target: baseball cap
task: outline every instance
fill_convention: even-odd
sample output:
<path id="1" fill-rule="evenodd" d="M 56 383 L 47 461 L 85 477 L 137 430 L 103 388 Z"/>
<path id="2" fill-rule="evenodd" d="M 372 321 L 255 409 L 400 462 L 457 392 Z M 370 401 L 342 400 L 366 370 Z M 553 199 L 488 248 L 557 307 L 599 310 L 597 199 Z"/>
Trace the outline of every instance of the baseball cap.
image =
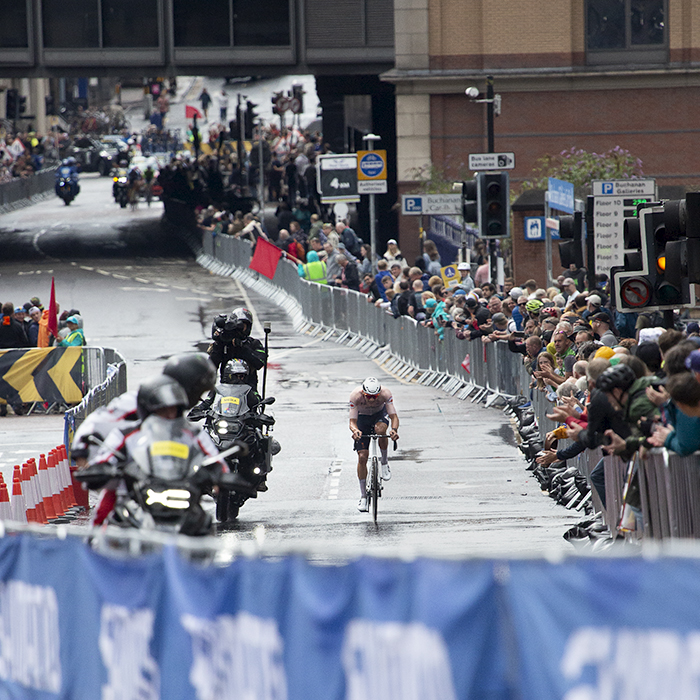
<path id="1" fill-rule="evenodd" d="M 513 287 L 510 291 L 509 293 L 512 298 L 517 301 L 519 297 L 524 295 L 523 289 L 520 287 Z"/>
<path id="2" fill-rule="evenodd" d="M 396 240 L 392 238 L 387 241 L 387 245 L 392 244 L 398 245 Z"/>
<path id="3" fill-rule="evenodd" d="M 31 315 L 31 314 L 36 313 L 41 313 L 41 311 L 38 307 L 34 306 L 32 306 L 28 309 L 27 313 Z"/>
<path id="4" fill-rule="evenodd" d="M 590 317 L 590 321 L 601 321 L 609 325 L 611 324 L 611 320 L 608 314 L 604 312 L 600 312 L 595 314 Z"/>
<path id="5" fill-rule="evenodd" d="M 498 312 L 492 316 L 492 319 L 493 323 L 500 324 L 506 322 L 507 322 L 507 318 L 504 313 Z"/>
<path id="6" fill-rule="evenodd" d="M 587 302 L 592 304 L 596 306 L 601 306 L 602 302 L 602 300 L 600 296 L 596 294 L 592 294 L 587 297 Z"/>
<path id="7" fill-rule="evenodd" d="M 615 354 L 613 349 L 607 346 L 603 346 L 597 350 L 594 356 L 595 359 L 603 358 L 604 359 L 608 359 L 612 358 Z"/>
<path id="8" fill-rule="evenodd" d="M 696 372 L 700 372 L 700 350 L 694 350 L 686 357 L 685 362 L 685 366 L 691 371 Z"/>
<path id="9" fill-rule="evenodd" d="M 470 266 L 469 264 L 465 262 L 462 262 L 458 264 L 458 269 L 459 271 L 466 270 L 470 270 Z"/>
<path id="10" fill-rule="evenodd" d="M 41 302 L 39 298 L 35 296 L 30 299 L 30 302 L 35 306 L 40 306 L 41 304 Z"/>
<path id="11" fill-rule="evenodd" d="M 454 291 L 453 296 L 466 296 L 466 292 L 464 289 L 460 288 L 459 288 Z"/>
<path id="12" fill-rule="evenodd" d="M 700 332 L 700 324 L 697 323 L 699 322 L 692 321 L 686 325 L 686 331 L 688 334 L 692 333 L 696 333 Z"/>
<path id="13" fill-rule="evenodd" d="M 437 301 L 434 299 L 427 299 L 425 303 L 425 308 L 427 309 L 431 309 L 437 306 Z"/>
<path id="14" fill-rule="evenodd" d="M 575 282 L 572 278 L 568 277 L 566 278 L 565 278 L 562 284 L 564 285 L 562 286 L 566 286 L 574 284 L 575 286 Z"/>
<path id="15" fill-rule="evenodd" d="M 66 323 L 73 323 L 77 325 L 80 325 L 81 320 L 79 316 L 75 315 L 71 315 L 73 316 L 69 316 L 66 320 Z"/>
<path id="16" fill-rule="evenodd" d="M 25 309 L 22 307 L 16 307 L 14 311 L 14 313 L 21 313 L 25 312 Z"/>

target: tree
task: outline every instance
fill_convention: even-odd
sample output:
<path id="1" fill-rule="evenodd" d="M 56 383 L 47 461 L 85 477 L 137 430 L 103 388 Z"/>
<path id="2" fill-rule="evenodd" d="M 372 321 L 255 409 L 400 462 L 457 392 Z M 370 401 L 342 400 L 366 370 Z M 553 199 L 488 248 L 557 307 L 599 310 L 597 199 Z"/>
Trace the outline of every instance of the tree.
<path id="1" fill-rule="evenodd" d="M 571 148 L 556 155 L 544 155 L 536 161 L 530 178 L 521 183 L 521 191 L 532 189 L 547 189 L 547 178 L 552 177 L 573 183 L 576 196 L 582 198 L 591 193 L 591 183 L 595 180 L 634 179 L 643 177 L 642 161 L 623 148 L 618 146 L 603 153 L 590 153 L 582 149 Z"/>

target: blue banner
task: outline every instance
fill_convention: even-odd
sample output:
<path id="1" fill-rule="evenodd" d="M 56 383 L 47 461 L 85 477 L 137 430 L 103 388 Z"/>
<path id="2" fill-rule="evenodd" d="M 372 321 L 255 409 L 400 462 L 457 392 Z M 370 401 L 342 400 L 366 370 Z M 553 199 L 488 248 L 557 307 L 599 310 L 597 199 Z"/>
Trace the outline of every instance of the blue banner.
<path id="1" fill-rule="evenodd" d="M 225 568 L 197 566 L 182 560 L 174 550 L 136 560 L 114 560 L 98 555 L 77 541 L 41 540 L 26 535 L 0 539 L 0 697 L 17 698 L 69 698 L 77 700 L 155 700 L 159 698 L 210 700 L 307 700 L 311 698 L 361 700 L 449 700 L 460 698 L 508 698 L 496 583 L 489 562 L 393 561 L 365 558 L 340 566 L 318 566 L 299 558 L 237 560 Z"/>

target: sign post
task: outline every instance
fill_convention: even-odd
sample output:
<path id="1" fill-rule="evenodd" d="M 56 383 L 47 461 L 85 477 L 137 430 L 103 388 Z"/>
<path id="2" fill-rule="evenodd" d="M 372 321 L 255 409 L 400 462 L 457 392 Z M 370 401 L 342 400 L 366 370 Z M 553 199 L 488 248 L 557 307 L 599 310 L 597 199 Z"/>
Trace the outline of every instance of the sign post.
<path id="1" fill-rule="evenodd" d="M 363 139 L 367 144 L 368 151 L 362 152 L 362 156 L 358 155 L 358 180 L 362 172 L 363 184 L 367 183 L 372 186 L 383 185 L 383 190 L 369 189 L 370 242 L 371 250 L 372 272 L 373 276 L 377 273 L 376 264 L 377 256 L 375 195 L 375 191 L 386 192 L 386 152 L 383 150 L 383 158 L 374 152 L 374 143 L 382 138 L 376 135 L 371 133 L 364 136 Z M 359 185 L 358 181 L 358 194 L 360 192 Z M 383 175 L 383 181 L 379 179 Z"/>
<path id="2" fill-rule="evenodd" d="M 545 215 L 546 219 L 552 219 L 552 208 L 569 214 L 573 214 L 575 206 L 574 185 L 572 183 L 554 178 L 548 178 L 548 189 L 545 195 Z M 546 229 L 546 287 L 551 287 L 553 275 L 552 236 L 552 228 L 547 224 Z"/>
<path id="3" fill-rule="evenodd" d="M 357 154 L 337 154 L 322 155 L 318 157 L 317 188 L 321 195 L 321 203 L 349 202 L 359 202 L 360 198 L 357 189 Z"/>

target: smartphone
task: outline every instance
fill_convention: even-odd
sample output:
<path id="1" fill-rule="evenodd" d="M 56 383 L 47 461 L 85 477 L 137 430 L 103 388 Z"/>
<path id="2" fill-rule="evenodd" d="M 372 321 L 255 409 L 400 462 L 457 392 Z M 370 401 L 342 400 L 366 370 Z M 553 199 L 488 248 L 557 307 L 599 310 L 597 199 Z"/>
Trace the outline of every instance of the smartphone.
<path id="1" fill-rule="evenodd" d="M 525 336 L 525 332 L 523 331 L 516 331 L 512 334 L 516 337 L 517 337 L 521 338 Z"/>

